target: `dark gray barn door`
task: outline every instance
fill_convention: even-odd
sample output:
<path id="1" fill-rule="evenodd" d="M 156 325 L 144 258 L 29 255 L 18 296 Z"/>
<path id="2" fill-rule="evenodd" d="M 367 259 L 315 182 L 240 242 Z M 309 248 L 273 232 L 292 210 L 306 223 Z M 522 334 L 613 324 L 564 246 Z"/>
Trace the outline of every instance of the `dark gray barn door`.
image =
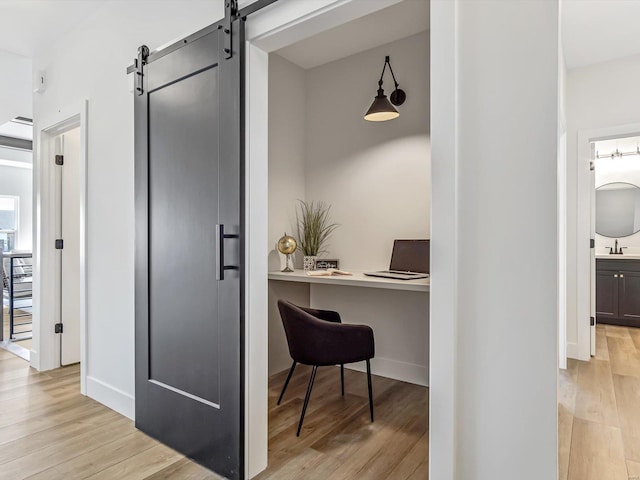
<path id="1" fill-rule="evenodd" d="M 136 153 L 136 425 L 139 429 L 228 478 L 241 478 L 243 474 L 243 410 L 242 251 L 241 80 L 243 20 L 235 20 L 231 43 L 224 28 L 211 28 L 208 33 L 193 36 L 159 56 L 151 55 L 144 66 L 135 102 Z M 234 50 L 232 58 L 225 50 L 231 44 Z"/>

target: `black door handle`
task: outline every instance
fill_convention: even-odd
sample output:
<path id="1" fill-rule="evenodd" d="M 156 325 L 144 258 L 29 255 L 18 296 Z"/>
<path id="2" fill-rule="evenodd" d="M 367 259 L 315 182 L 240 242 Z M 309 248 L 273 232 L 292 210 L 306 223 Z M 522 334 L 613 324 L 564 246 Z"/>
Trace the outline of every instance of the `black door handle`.
<path id="1" fill-rule="evenodd" d="M 225 270 L 239 270 L 239 266 L 229 265 L 224 265 L 224 239 L 239 239 L 239 234 L 224 234 L 224 224 L 216 224 L 217 235 L 217 239 L 218 245 L 216 262 L 217 266 L 216 271 L 216 280 L 224 280 L 224 274 Z"/>

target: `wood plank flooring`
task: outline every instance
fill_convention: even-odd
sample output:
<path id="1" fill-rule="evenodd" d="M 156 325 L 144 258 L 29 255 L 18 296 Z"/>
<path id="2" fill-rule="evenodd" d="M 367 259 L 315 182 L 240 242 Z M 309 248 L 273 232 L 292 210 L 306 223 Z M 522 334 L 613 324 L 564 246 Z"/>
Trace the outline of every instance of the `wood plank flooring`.
<path id="1" fill-rule="evenodd" d="M 274 376 L 269 382 L 269 467 L 258 479 L 367 479 L 422 480 L 428 477 L 428 389 L 380 377 L 373 377 L 376 421 L 372 424 L 369 420 L 366 374 L 345 370 L 346 396 L 340 396 L 339 368 L 326 367 L 319 370 L 301 436 L 297 438 L 295 433 L 310 370 L 299 365 L 280 407 L 275 405 L 286 372 Z M 0 480 L 125 479 L 129 480 L 160 479 L 198 480 L 219 479 L 216 475 L 135 429 L 133 422 L 79 393 L 79 365 L 42 373 L 32 370 L 25 361 L 0 348 Z"/>
<path id="2" fill-rule="evenodd" d="M 428 389 L 373 376 L 376 422 L 369 423 L 365 374 L 349 370 L 345 372 L 346 390 L 344 398 L 340 394 L 339 369 L 330 366 L 319 370 L 301 436 L 297 439 L 295 432 L 310 370 L 299 365 L 281 406 L 275 405 L 286 371 L 274 376 L 269 384 L 269 467 L 256 478 L 260 480 L 319 479 L 370 479 L 419 480 L 428 477 Z M 23 360 L 0 349 L 0 479 L 182 479 L 205 480 L 219 477 L 138 431 L 129 420 L 79 393 L 79 366 L 74 366 L 43 373 L 36 372 Z M 559 480 L 640 480 L 640 329 L 609 326 L 597 326 L 597 355 L 589 362 L 569 361 L 568 369 L 559 373 Z"/>
<path id="3" fill-rule="evenodd" d="M 79 393 L 79 365 L 41 373 L 31 369 L 26 361 L 0 349 L 0 479 L 60 480 L 77 479 L 169 479 L 216 480 L 221 478 L 138 431 L 130 420 Z"/>
<path id="4" fill-rule="evenodd" d="M 10 332 L 8 308 L 3 305 L 3 315 L 1 325 L 3 333 L 4 342 L 0 342 L 0 348 L 7 350 L 9 350 L 27 360 L 29 359 L 32 346 L 32 340 L 28 339 L 16 341 L 8 341 Z M 31 326 L 23 326 L 15 328 L 17 332 L 31 329 Z M 22 313 L 19 309 L 15 311 Z M 27 318 L 23 318 L 23 320 L 27 320 Z"/>
<path id="5" fill-rule="evenodd" d="M 301 436 L 296 438 L 295 432 L 309 376 L 309 368 L 299 366 L 280 407 L 276 403 L 286 372 L 273 376 L 269 384 L 269 467 L 256 478 L 260 480 L 319 479 L 370 479 L 419 480 L 428 477 L 428 389 L 373 376 L 376 420 L 372 425 L 368 417 L 366 378 L 363 373 L 345 370 L 346 391 L 344 398 L 340 394 L 339 369 L 330 366 L 319 370 Z M 79 394 L 79 366 L 74 366 L 43 373 L 36 372 L 23 360 L 0 349 L 0 479 L 54 480 L 59 479 L 220 479 L 216 475 L 136 430 L 132 422 L 100 404 Z M 640 480 L 640 329 L 609 326 L 597 326 L 597 355 L 589 362 L 569 361 L 568 369 L 559 373 L 559 480 Z"/>
<path id="6" fill-rule="evenodd" d="M 603 325 L 597 325 L 596 356 L 589 362 L 569 360 L 567 370 L 559 372 L 559 480 L 640 480 L 640 329 Z"/>
<path id="7" fill-rule="evenodd" d="M 276 405 L 287 371 L 272 377 L 269 383 L 269 465 L 266 471 L 255 478 L 259 480 L 291 480 L 303 478 L 310 480 L 386 479 L 403 480 L 428 479 L 428 388 L 380 377 L 373 376 L 375 423 L 370 423 L 365 374 L 345 369 L 345 397 L 340 394 L 340 372 L 338 367 L 322 367 L 318 372 L 300 438 L 295 435 L 310 373 L 310 367 L 298 366 L 280 406 Z"/>

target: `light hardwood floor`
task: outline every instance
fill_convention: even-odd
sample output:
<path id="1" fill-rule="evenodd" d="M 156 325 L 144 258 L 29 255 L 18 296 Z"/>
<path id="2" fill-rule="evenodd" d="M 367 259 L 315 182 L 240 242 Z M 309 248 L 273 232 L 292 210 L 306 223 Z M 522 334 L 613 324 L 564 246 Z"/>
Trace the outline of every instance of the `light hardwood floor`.
<path id="1" fill-rule="evenodd" d="M 320 368 L 300 439 L 294 436 L 310 370 L 299 366 L 280 407 L 275 404 L 286 372 L 274 376 L 269 383 L 269 468 L 259 476 L 258 480 L 321 479 L 426 479 L 428 474 L 428 389 L 374 376 L 376 422 L 369 423 L 366 390 L 366 376 L 358 372 L 346 370 L 346 396 L 340 396 L 339 369 Z M 132 422 L 79 393 L 79 367 L 75 366 L 38 374 L 23 360 L 0 349 L 0 479 L 188 479 L 195 480 L 220 478 L 138 431 Z M 568 370 L 560 372 L 559 407 L 559 480 L 640 480 L 640 329 L 606 326 L 597 326 L 597 355 L 589 362 L 570 361 Z"/>
<path id="2" fill-rule="evenodd" d="M 72 366 L 40 374 L 29 367 L 26 361 L 0 349 L 0 479 L 15 480 L 28 478 L 32 480 L 115 479 L 139 480 L 146 479 L 181 479 L 200 480 L 220 478 L 136 430 L 133 422 L 79 393 L 79 366 Z"/>
<path id="3" fill-rule="evenodd" d="M 5 339 L 5 343 L 0 343 L 0 348 L 4 347 L 9 349 L 9 343 L 10 343 L 14 346 L 20 347 L 25 350 L 20 352 L 18 348 L 19 355 L 26 359 L 30 358 L 29 357 L 29 352 L 32 346 L 32 341 L 31 339 L 9 342 L 6 341 L 9 337 L 9 316 L 7 307 L 3 306 L 3 315 L 1 324 L 3 329 L 3 338 Z M 16 328 L 17 333 L 18 332 L 30 329 L 30 326 L 21 326 Z M 25 317 L 21 317 L 24 321 L 29 319 Z M 22 311 L 17 310 L 18 312 L 22 313 Z"/>
<path id="4" fill-rule="evenodd" d="M 559 480 L 640 480 L 640 329 L 613 326 L 597 325 L 597 355 L 588 362 L 569 360 L 568 369 L 560 372 L 559 387 Z"/>
<path id="5" fill-rule="evenodd" d="M 340 394 L 340 372 L 338 367 L 322 367 L 318 372 L 300 438 L 295 435 L 310 373 L 310 367 L 298 366 L 280 406 L 276 405 L 287 371 L 271 377 L 269 384 L 269 468 L 256 478 L 260 480 L 326 480 L 377 479 L 410 480 L 424 480 L 428 478 L 428 388 L 380 377 L 373 376 L 375 423 L 370 423 L 365 374 L 345 369 L 345 397 Z"/>
<path id="6" fill-rule="evenodd" d="M 77 479 L 133 480 L 151 479 L 205 480 L 219 477 L 138 431 L 131 421 L 96 402 L 79 394 L 79 366 L 74 366 L 43 373 L 31 369 L 25 361 L 0 348 L 0 479 L 60 480 Z M 346 390 L 344 399 L 340 394 L 339 368 L 327 367 L 319 370 L 301 437 L 296 439 L 295 430 L 308 379 L 309 369 L 299 366 L 281 406 L 275 405 L 284 377 L 280 373 L 269 381 L 269 468 L 258 479 L 370 479 L 425 480 L 428 472 L 428 389 L 379 377 L 373 379 L 376 413 L 375 424 L 369 421 L 366 379 L 364 374 L 348 370 L 345 374 Z"/>

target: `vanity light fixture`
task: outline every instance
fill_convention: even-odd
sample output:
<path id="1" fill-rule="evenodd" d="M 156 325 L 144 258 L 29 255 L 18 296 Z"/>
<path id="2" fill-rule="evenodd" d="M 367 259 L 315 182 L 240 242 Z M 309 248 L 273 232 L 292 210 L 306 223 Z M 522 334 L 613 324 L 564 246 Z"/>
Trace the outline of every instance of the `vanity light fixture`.
<path id="1" fill-rule="evenodd" d="M 368 121 L 385 121 L 394 119 L 400 116 L 398 110 L 393 106 L 400 106 L 406 101 L 406 93 L 400 89 L 390 64 L 390 57 L 386 55 L 382 73 L 378 82 L 378 90 L 373 102 L 363 118 Z M 383 86 L 383 78 L 387 65 L 388 65 L 392 75 L 395 86 L 395 88 L 391 95 L 389 100 L 384 93 Z"/>
<path id="2" fill-rule="evenodd" d="M 618 148 L 613 152 L 609 154 L 600 154 L 599 151 L 596 151 L 596 159 L 608 158 L 612 159 L 619 158 L 626 156 L 636 155 L 640 155 L 640 146 L 637 146 L 636 151 L 632 151 L 622 152 Z"/>

